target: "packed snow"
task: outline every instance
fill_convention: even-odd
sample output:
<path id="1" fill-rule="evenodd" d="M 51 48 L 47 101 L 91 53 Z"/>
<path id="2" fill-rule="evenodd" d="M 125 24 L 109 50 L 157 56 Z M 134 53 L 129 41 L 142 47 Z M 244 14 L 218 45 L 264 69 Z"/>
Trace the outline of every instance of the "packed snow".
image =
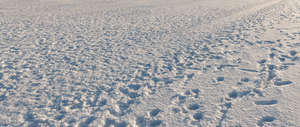
<path id="1" fill-rule="evenodd" d="M 300 0 L 294 0 L 0 0 L 0 127 L 19 127 L 69 127 L 73 126 L 84 127 L 254 127 L 300 127 Z"/>

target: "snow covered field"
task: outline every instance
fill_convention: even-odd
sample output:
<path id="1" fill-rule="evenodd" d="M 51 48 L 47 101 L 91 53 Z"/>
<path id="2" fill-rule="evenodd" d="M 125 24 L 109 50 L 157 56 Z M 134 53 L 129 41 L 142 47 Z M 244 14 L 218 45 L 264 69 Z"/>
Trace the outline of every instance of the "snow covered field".
<path id="1" fill-rule="evenodd" d="M 40 126 L 59 127 L 69 126 L 92 127 L 217 127 L 300 127 L 300 0 L 0 0 L 0 127 L 36 127 Z"/>

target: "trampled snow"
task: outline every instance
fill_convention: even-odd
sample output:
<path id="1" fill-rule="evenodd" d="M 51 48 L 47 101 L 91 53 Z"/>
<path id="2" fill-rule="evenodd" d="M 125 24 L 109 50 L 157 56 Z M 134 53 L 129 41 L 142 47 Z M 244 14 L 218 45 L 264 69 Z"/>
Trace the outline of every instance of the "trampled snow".
<path id="1" fill-rule="evenodd" d="M 199 127 L 300 127 L 300 0 L 294 0 L 0 0 L 0 126 L 16 127 L 20 126 L 36 127 L 40 126 L 59 127 L 69 126 L 92 127 L 188 127 L 194 126 Z"/>

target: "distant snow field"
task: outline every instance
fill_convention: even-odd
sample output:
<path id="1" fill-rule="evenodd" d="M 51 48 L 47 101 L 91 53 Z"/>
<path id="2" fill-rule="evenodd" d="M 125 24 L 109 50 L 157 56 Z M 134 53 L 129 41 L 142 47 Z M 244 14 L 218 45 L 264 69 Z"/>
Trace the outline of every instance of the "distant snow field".
<path id="1" fill-rule="evenodd" d="M 0 0 L 0 127 L 109 127 L 300 127 L 300 0 L 294 0 Z"/>

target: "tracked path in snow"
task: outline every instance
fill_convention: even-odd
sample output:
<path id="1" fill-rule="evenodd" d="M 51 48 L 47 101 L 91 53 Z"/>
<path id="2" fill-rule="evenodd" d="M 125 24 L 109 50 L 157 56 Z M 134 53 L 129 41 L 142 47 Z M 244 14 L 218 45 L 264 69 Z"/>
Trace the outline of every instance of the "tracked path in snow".
<path id="1" fill-rule="evenodd" d="M 139 126 L 143 127 L 168 126 L 207 126 L 216 127 L 239 126 L 299 126 L 300 113 L 298 97 L 300 90 L 299 84 L 300 64 L 299 51 L 300 41 L 300 17 L 299 2 L 295 0 L 279 0 L 267 1 L 259 0 L 246 3 L 236 0 L 232 0 L 230 4 L 220 1 L 226 8 L 213 4 L 219 1 L 194 1 L 183 6 L 175 4 L 182 1 L 176 1 L 168 6 L 162 3 L 144 1 L 134 4 L 124 4 L 120 1 L 96 1 L 92 4 L 66 0 L 59 4 L 54 0 L 48 0 L 46 4 L 42 2 L 33 1 L 21 5 L 2 2 L 0 10 L 0 82 L 0 126 L 105 126 L 124 127 Z M 114 5 L 114 2 L 118 3 L 119 8 L 115 7 L 111 8 L 103 5 Z"/>

